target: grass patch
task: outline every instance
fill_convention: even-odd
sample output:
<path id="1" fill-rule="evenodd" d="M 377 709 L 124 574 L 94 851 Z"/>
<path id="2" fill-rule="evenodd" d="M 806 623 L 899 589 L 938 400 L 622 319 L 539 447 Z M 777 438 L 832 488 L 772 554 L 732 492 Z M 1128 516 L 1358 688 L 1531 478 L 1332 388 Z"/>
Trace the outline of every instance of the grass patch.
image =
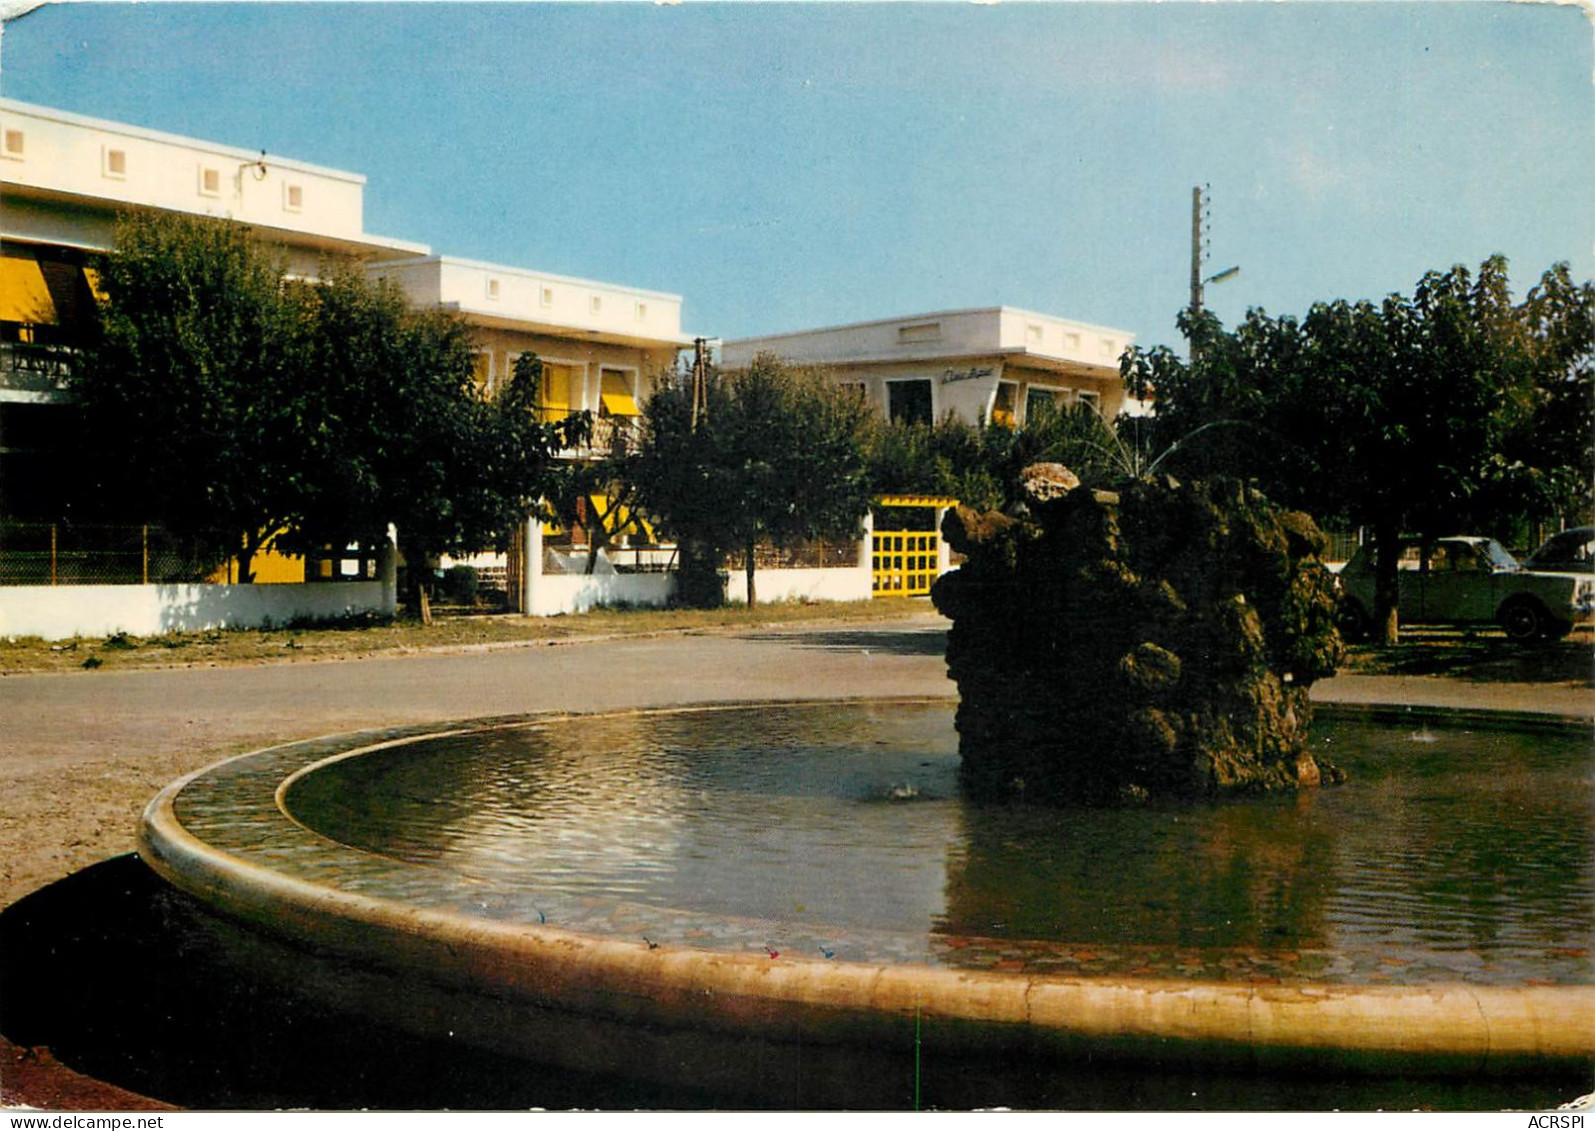
<path id="1" fill-rule="evenodd" d="M 337 624 L 179 633 L 138 638 L 120 632 L 110 637 L 48 642 L 35 638 L 0 642 L 0 674 L 269 663 L 356 658 L 437 649 L 538 643 L 586 637 L 681 632 L 726 631 L 816 622 L 876 623 L 934 611 L 928 601 L 898 598 L 856 602 L 787 602 L 709 610 L 665 609 L 598 609 L 584 614 L 539 618 L 510 615 L 437 615 L 431 627 L 412 621 L 355 621 Z"/>

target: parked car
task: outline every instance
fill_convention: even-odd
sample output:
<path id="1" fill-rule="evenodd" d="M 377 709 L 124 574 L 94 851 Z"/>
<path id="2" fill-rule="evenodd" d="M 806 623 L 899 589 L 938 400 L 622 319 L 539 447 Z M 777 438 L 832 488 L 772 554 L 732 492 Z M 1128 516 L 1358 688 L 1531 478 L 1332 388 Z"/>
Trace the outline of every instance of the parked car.
<path id="1" fill-rule="evenodd" d="M 1522 643 L 1561 638 L 1576 624 L 1589 624 L 1595 617 L 1595 577 L 1588 573 L 1527 571 L 1496 540 L 1475 535 L 1439 538 L 1425 546 L 1418 538 L 1403 539 L 1398 571 L 1399 617 L 1403 623 L 1500 624 L 1510 639 Z M 1361 546 L 1339 574 L 1342 634 L 1354 639 L 1366 636 L 1371 628 L 1375 586 L 1374 546 Z"/>
<path id="2" fill-rule="evenodd" d="M 1521 563 L 1525 569 L 1537 572 L 1595 572 L 1595 527 L 1583 526 L 1568 529 L 1552 536 Z"/>

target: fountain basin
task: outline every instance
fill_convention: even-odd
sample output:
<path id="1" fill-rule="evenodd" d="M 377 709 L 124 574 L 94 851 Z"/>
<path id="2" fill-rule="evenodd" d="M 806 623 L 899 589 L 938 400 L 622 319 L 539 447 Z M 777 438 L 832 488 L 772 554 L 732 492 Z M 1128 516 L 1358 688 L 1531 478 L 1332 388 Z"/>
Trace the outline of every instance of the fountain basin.
<path id="1" fill-rule="evenodd" d="M 1179 923 L 1188 906 L 1112 915 L 1129 933 L 1087 933 L 1080 914 L 1063 914 L 1045 938 L 1034 919 L 1007 928 L 1024 898 L 992 910 L 991 875 L 1008 869 L 1003 811 L 971 811 L 943 788 L 957 756 L 947 701 L 744 705 L 594 716 L 533 716 L 333 737 L 243 755 L 173 783 L 148 807 L 140 847 L 153 869 L 204 907 L 207 925 L 243 963 L 350 1014 L 547 1063 L 692 1084 L 724 1095 L 797 1095 L 795 1106 L 878 1105 L 925 1063 L 1035 1072 L 1084 1061 L 1281 1073 L 1470 1076 L 1587 1069 L 1595 1060 L 1595 995 L 1587 948 L 1589 874 L 1575 878 L 1571 926 L 1520 938 L 1523 923 L 1460 927 L 1463 936 L 1512 936 L 1500 948 L 1400 937 L 1385 950 L 1370 944 L 1361 911 L 1320 896 L 1284 924 L 1243 925 L 1193 947 Z M 744 767 L 752 749 L 766 752 L 792 823 L 825 831 L 786 850 L 804 863 L 790 890 L 748 907 L 746 892 L 712 892 L 715 863 L 771 855 L 758 830 L 772 823 L 759 789 L 735 775 L 727 788 L 692 776 L 704 762 Z M 612 759 L 646 799 L 638 814 L 619 789 L 544 821 L 530 801 L 573 786 L 559 765 L 604 784 Z M 476 804 L 531 778 L 537 787 L 509 809 L 509 836 L 475 827 Z M 1264 802 L 1259 845 L 1316 817 Z M 505 759 L 520 738 L 534 739 L 536 757 L 502 783 L 475 768 Z M 1427 758 L 1446 720 L 1406 717 L 1394 728 Z M 901 826 L 909 843 L 876 864 L 851 860 L 860 845 Z M 1197 839 L 1234 861 L 1237 832 L 1222 808 Z M 930 904 L 887 907 L 875 884 L 929 891 Z M 793 860 L 754 861 L 752 888 L 767 892 Z M 1103 850 L 1088 842 L 1045 880 L 1051 889 Z M 1133 837 L 1181 825 L 1184 810 L 1146 814 Z M 1293 891 L 1323 870 L 1294 860 L 1281 866 Z M 384 835 L 384 818 L 445 810 L 433 833 L 419 816 Z M 683 755 L 681 735 L 706 729 L 718 737 Z M 439 786 L 428 767 L 441 759 L 463 766 Z M 1551 724 L 1546 742 L 1587 743 L 1587 726 L 1559 736 Z M 862 908 L 825 892 L 862 887 Z M 1045 821 L 1084 824 L 1100 818 L 1069 812 Z M 811 858 L 840 837 L 844 858 Z M 626 750 L 648 748 L 640 780 Z M 726 821 L 700 829 L 693 814 L 726 814 Z M 1369 791 L 1391 791 L 1393 779 L 1375 772 Z M 925 829 L 951 829 L 950 851 Z M 791 753 L 798 735 L 819 753 Z"/>

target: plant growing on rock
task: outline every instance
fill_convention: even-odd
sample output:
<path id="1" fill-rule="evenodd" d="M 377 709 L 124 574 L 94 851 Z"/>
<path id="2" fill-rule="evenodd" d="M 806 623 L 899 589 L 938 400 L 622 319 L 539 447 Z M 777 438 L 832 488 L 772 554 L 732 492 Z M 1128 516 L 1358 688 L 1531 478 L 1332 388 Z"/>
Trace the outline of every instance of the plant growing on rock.
<path id="1" fill-rule="evenodd" d="M 1100 804 L 1312 786 L 1336 773 L 1318 765 L 1306 744 L 1311 683 L 1333 672 L 1342 657 L 1331 577 L 1319 559 L 1325 543 L 1310 517 L 1277 509 L 1256 491 L 1230 481 L 1184 484 L 1169 478 L 1136 481 L 1115 494 L 1071 485 L 1072 475 L 1031 473 L 1025 478 L 1028 501 L 1009 514 L 951 511 L 943 531 L 967 563 L 938 582 L 931 597 L 952 623 L 946 658 L 961 695 L 958 720 L 965 785 L 977 797 Z"/>

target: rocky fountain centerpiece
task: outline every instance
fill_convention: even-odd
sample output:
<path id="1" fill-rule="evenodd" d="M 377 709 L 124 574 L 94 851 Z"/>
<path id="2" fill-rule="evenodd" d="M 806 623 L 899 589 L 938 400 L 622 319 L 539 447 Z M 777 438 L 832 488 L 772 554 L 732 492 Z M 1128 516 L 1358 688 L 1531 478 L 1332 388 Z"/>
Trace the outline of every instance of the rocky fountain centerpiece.
<path id="1" fill-rule="evenodd" d="M 1183 483 L 1167 477 L 1137 481 L 1117 492 L 1091 490 L 1060 464 L 1036 464 L 1024 471 L 1023 501 L 1006 513 L 955 508 L 944 521 L 944 535 L 966 562 L 939 580 L 931 595 L 938 609 L 952 620 L 946 659 L 961 696 L 957 719 L 964 786 L 975 798 L 1106 804 L 1312 787 L 1339 778 L 1339 771 L 1316 761 L 1307 744 L 1310 684 L 1334 672 L 1344 653 L 1335 628 L 1333 579 L 1321 560 L 1327 542 L 1308 515 L 1281 510 L 1255 491 L 1230 481 Z"/>

